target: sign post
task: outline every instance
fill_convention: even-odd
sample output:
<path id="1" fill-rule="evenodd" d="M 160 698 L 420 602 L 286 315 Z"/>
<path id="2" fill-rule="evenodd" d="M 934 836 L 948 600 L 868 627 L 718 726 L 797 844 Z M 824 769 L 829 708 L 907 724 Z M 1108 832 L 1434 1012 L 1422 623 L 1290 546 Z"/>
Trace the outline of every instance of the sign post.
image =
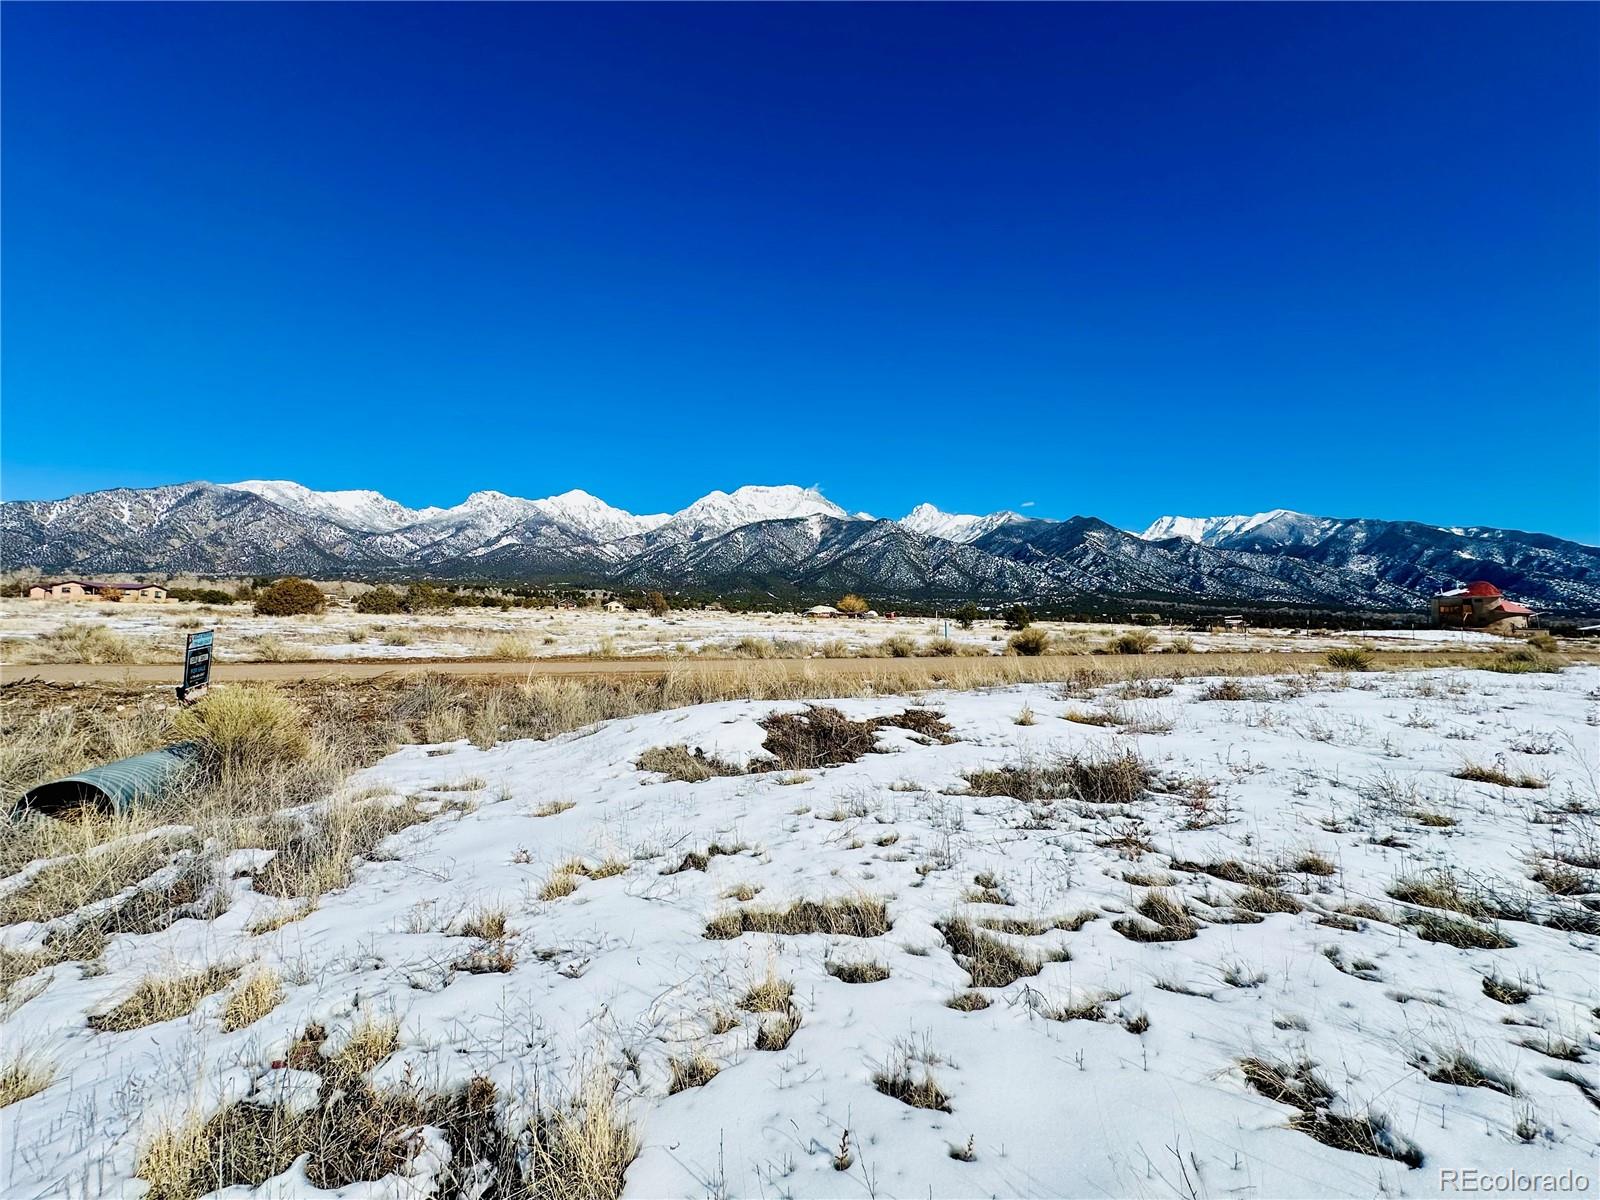
<path id="1" fill-rule="evenodd" d="M 204 694 L 208 687 L 212 661 L 214 630 L 207 630 L 187 635 L 182 684 L 176 689 L 179 702 L 188 703 Z"/>

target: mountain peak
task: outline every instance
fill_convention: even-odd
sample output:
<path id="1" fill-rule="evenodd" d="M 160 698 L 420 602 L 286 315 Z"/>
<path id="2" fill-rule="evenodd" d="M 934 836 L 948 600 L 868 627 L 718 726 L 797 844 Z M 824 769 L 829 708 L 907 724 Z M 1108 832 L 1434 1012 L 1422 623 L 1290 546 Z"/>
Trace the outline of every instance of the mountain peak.
<path id="1" fill-rule="evenodd" d="M 1279 528 L 1288 533 L 1302 535 L 1330 524 L 1327 519 L 1279 508 L 1258 513 L 1208 517 L 1166 516 L 1157 519 L 1139 536 L 1150 541 L 1177 538 L 1205 545 L 1214 545 L 1223 540 L 1251 533 L 1269 526 Z"/>
<path id="2" fill-rule="evenodd" d="M 1025 519 L 1016 513 L 1007 511 L 994 512 L 986 516 L 947 513 L 926 502 L 918 505 L 899 521 L 900 526 L 921 534 L 959 543 L 969 543 L 1003 525 Z"/>
<path id="3" fill-rule="evenodd" d="M 816 489 L 787 484 L 783 485 L 744 485 L 730 493 L 714 490 L 672 516 L 662 528 L 697 537 L 723 532 L 741 525 L 773 520 L 784 520 L 810 516 L 826 516 L 841 519 L 851 519 L 846 511 L 827 499 Z"/>
<path id="4" fill-rule="evenodd" d="M 572 489 L 558 495 L 531 502 L 532 507 L 545 516 L 602 541 L 614 541 L 659 527 L 670 519 L 670 514 L 636 515 L 626 510 L 613 506 L 581 489 Z"/>
<path id="5" fill-rule="evenodd" d="M 432 508 L 413 510 L 373 490 L 366 489 L 318 491 L 289 480 L 249 480 L 220 486 L 232 490 L 252 493 L 299 515 L 327 520 L 346 528 L 366 532 L 388 532 L 437 514 L 440 510 Z"/>

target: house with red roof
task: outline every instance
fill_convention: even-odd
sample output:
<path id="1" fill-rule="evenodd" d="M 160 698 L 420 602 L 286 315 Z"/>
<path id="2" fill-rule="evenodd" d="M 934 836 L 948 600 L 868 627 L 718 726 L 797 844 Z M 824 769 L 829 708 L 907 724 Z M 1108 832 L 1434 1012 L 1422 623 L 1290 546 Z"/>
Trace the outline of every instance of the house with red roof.
<path id="1" fill-rule="evenodd" d="M 1434 623 L 1440 627 L 1489 629 L 1494 632 L 1506 632 L 1527 628 L 1534 614 L 1528 607 L 1508 600 L 1496 586 L 1486 581 L 1476 581 L 1465 586 L 1441 593 L 1434 597 L 1431 604 Z"/>

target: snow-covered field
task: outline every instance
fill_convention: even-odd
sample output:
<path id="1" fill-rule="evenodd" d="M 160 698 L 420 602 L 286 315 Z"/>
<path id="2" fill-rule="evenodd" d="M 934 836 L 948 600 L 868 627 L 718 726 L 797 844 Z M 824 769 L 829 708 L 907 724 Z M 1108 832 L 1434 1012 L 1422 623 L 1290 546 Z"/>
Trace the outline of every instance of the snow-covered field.
<path id="1" fill-rule="evenodd" d="M 251 890 L 263 852 L 237 852 L 225 913 L 111 941 L 94 971 L 67 964 L 17 985 L 2 1040 L 55 1068 L 49 1087 L 0 1111 L 0 1191 L 9 1196 L 133 1194 L 137 1158 L 163 1128 L 231 1103 L 305 1103 L 317 1076 L 279 1064 L 303 1028 L 324 1025 L 330 1053 L 359 1025 L 398 1021 L 397 1047 L 370 1074 L 379 1085 L 444 1089 L 487 1075 L 504 1103 L 563 1093 L 587 1065 L 608 1069 L 641 1146 L 625 1188 L 629 1196 L 1348 1196 L 1441 1194 L 1441 1170 L 1581 1174 L 1600 1186 L 1600 941 L 1598 927 L 1600 670 L 1584 665 L 1553 676 L 1441 671 L 1240 681 L 1245 699 L 1207 699 L 1209 680 L 1074 697 L 1047 686 L 837 702 L 853 720 L 930 707 L 950 725 L 944 739 L 886 726 L 859 760 L 825 768 L 671 781 L 634 765 L 646 750 L 681 745 L 732 765 L 761 762 L 766 719 L 802 704 L 729 702 L 615 721 L 547 742 L 406 747 L 349 781 L 347 792 L 381 805 L 416 796 L 438 815 L 397 834 L 304 918 L 252 935 L 287 904 Z M 119 1033 L 90 1027 L 145 976 L 217 966 L 280 972 L 284 1001 L 245 1029 L 222 1032 L 226 987 L 180 1018 Z M 862 936 L 738 931 L 795 901 L 883 901 L 889 928 Z M 1064 763 L 1111 764 L 1134 753 L 1150 775 L 1124 802 L 1075 800 Z M 448 1147 L 435 1135 L 407 1175 L 347 1187 L 342 1196 L 422 1196 Z M 1503 914 L 1474 922 L 1390 895 L 1418 881 L 1455 886 L 1455 903 Z M 771 977 L 794 989 L 777 1013 L 740 1008 L 748 988 Z M 874 1083 L 936 1084 L 946 1109 L 911 1106 Z M 309 1195 L 299 1167 L 231 1197 Z M 710 1080 L 669 1095 L 672 1061 L 713 1065 Z M 973 937 L 1003 948 L 1000 981 L 970 957 Z M 1459 779 L 1468 762 L 1540 787 Z M 489 912 L 505 918 L 487 941 L 462 931 Z M 13 949 L 47 932 L 23 924 L 3 931 Z M 1325 1145 L 1353 1136 L 1389 1157 Z M 1461 948 L 1463 928 L 1499 948 Z M 951 998 L 976 993 L 986 1007 L 951 1008 Z M 779 1050 L 775 1025 L 799 1021 Z"/>
<path id="2" fill-rule="evenodd" d="M 974 652 L 1001 653 L 1010 633 L 997 621 L 978 621 L 970 631 L 941 618 L 809 619 L 792 613 L 748 614 L 686 609 L 657 618 L 645 613 L 608 613 L 595 609 L 456 610 L 437 614 L 367 616 L 338 603 L 321 616 L 256 617 L 246 605 L 201 611 L 194 604 L 148 605 L 58 604 L 0 599 L 0 663 L 36 662 L 41 640 L 71 625 L 99 627 L 133 642 L 142 661 L 179 661 L 186 633 L 193 628 L 215 628 L 218 659 L 226 661 L 277 660 L 519 658 L 581 655 L 658 656 L 729 653 L 744 639 L 776 643 L 780 656 L 866 651 L 895 636 L 923 644 L 944 637 Z M 1153 630 L 1159 647 L 1185 637 L 1198 651 L 1322 651 L 1337 646 L 1369 644 L 1382 649 L 1495 649 L 1509 640 L 1482 631 L 1386 630 L 1344 632 L 1253 629 L 1212 633 L 1163 628 Z M 1093 650 L 1133 626 L 1039 622 L 1067 649 Z"/>

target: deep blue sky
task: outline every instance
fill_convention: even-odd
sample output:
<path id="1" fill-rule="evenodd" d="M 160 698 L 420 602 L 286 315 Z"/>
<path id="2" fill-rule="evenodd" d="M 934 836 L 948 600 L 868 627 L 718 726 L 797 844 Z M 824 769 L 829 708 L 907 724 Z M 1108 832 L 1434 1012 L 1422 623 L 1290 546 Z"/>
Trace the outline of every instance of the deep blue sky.
<path id="1" fill-rule="evenodd" d="M 4 262 L 3 495 L 39 499 L 104 486 L 281 476 L 319 487 L 372 486 L 408 503 L 453 503 L 478 487 L 536 496 L 579 486 L 637 512 L 677 508 L 709 489 L 747 482 L 816 483 L 843 505 L 895 516 L 924 498 L 950 510 L 1088 513 L 1137 528 L 1161 513 L 1217 514 L 1270 508 L 1529 528 L 1600 542 L 1599 9 L 1595 5 L 1131 6 L 118 5 L 6 3 L 3 13 Z"/>

